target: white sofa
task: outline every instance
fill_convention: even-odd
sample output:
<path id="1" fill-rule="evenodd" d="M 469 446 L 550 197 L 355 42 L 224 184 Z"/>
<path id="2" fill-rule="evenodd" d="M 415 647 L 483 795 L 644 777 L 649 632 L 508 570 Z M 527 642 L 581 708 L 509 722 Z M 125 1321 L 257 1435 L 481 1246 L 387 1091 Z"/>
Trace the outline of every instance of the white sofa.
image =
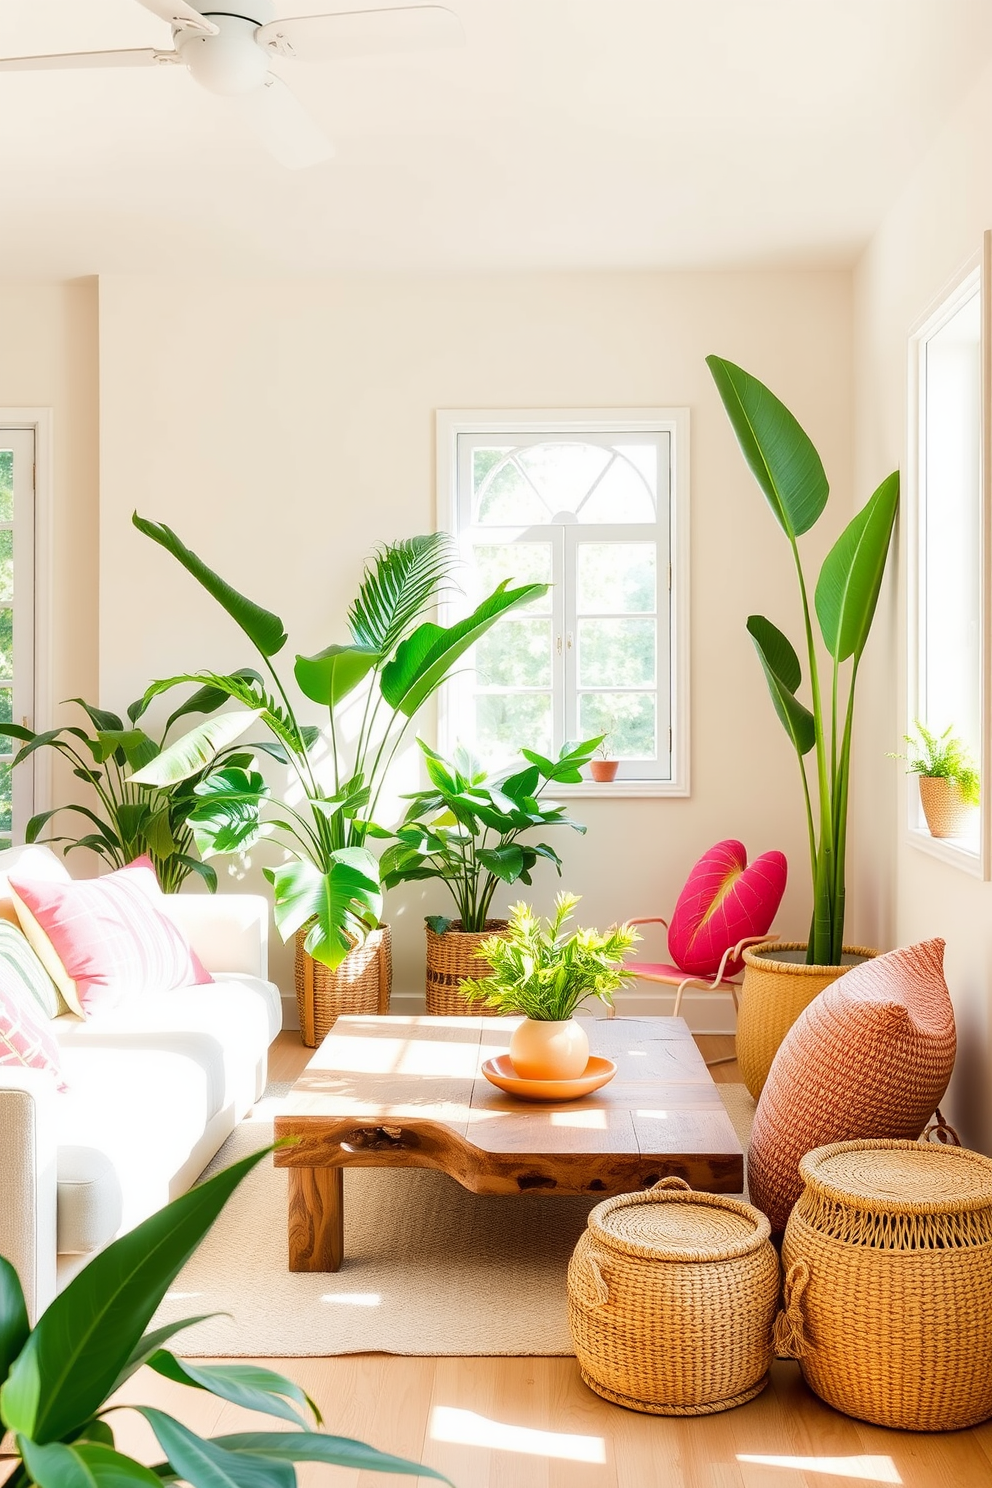
<path id="1" fill-rule="evenodd" d="M 282 1025 L 279 989 L 267 979 L 267 902 L 256 895 L 168 895 L 166 911 L 181 928 L 216 983 L 155 994 L 136 988 L 114 1008 L 85 1020 L 67 1013 L 53 1021 L 68 1089 L 58 1093 L 48 1073 L 0 1065 L 0 1251 L 18 1270 L 33 1320 L 88 1256 L 189 1187 L 265 1088 L 268 1048 Z M 0 852 L 0 883 L 20 852 Z"/>

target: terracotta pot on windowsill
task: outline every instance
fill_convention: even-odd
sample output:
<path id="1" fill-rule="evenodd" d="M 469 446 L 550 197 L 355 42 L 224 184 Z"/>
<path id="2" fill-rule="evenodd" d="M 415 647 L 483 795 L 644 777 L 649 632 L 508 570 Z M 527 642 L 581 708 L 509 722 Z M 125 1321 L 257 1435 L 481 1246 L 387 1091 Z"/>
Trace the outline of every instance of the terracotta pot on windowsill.
<path id="1" fill-rule="evenodd" d="M 615 759 L 607 759 L 600 758 L 590 760 L 589 765 L 591 780 L 602 783 L 615 781 L 619 766 L 619 761 Z"/>

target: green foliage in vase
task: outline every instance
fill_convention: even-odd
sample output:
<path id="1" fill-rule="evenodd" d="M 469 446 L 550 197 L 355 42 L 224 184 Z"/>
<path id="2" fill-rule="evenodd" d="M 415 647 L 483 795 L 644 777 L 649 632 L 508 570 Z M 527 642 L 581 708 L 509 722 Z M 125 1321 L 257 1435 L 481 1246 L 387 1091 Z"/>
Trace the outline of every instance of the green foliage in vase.
<path id="1" fill-rule="evenodd" d="M 145 698 L 134 702 L 126 710 L 127 722 L 111 711 L 95 707 L 80 698 L 70 700 L 84 712 L 88 726 L 70 725 L 40 733 L 13 723 L 0 723 L 0 736 L 22 744 L 13 761 L 14 768 L 31 759 L 39 749 L 50 749 L 68 763 L 74 776 L 93 789 L 91 804 L 66 804 L 37 814 L 26 824 L 26 841 L 63 844 L 63 854 L 82 847 L 93 851 L 112 868 L 121 868 L 146 853 L 151 859 L 164 892 L 175 893 L 190 874 L 200 875 L 212 892 L 218 884 L 215 870 L 196 856 L 191 814 L 200 806 L 200 786 L 219 763 L 233 769 L 251 763 L 252 753 L 233 748 L 233 740 L 244 732 L 221 717 L 208 719 L 193 732 L 211 739 L 215 747 L 212 765 L 194 770 L 187 778 L 155 787 L 137 783 L 132 774 L 161 755 L 173 725 L 193 714 L 210 714 L 228 700 L 224 691 L 201 685 L 168 719 L 157 739 L 138 726 L 147 706 Z M 84 825 L 77 835 L 41 835 L 54 818 L 70 814 L 82 818 Z"/>
<path id="2" fill-rule="evenodd" d="M 797 651 L 780 629 L 762 615 L 751 615 L 746 622 L 767 681 L 773 706 L 796 752 L 800 772 L 808 835 L 814 906 L 806 960 L 812 964 L 837 965 L 841 963 L 845 904 L 845 867 L 850 765 L 856 679 L 876 608 L 898 504 L 899 474 L 890 473 L 840 535 L 822 563 L 813 598 L 821 636 L 830 661 L 829 688 L 823 687 L 814 637 L 808 590 L 797 539 L 813 527 L 826 506 L 830 488 L 818 452 L 791 412 L 760 381 L 729 361 L 711 355 L 706 359 L 744 457 L 790 547 L 798 582 L 810 692 L 810 707 L 797 698 L 803 672 Z M 812 751 L 815 764 L 816 812 L 804 760 Z M 841 695 L 841 666 L 848 662 L 845 700 Z"/>
<path id="3" fill-rule="evenodd" d="M 172 1337 L 204 1317 L 189 1317 L 146 1332 L 159 1304 L 238 1184 L 271 1148 L 252 1154 L 186 1193 L 101 1251 L 72 1280 L 31 1329 L 18 1276 L 9 1262 L 0 1257 L 0 1421 L 14 1440 L 14 1463 L 5 1488 L 158 1488 L 181 1480 L 192 1488 L 296 1488 L 296 1462 L 311 1462 L 450 1482 L 435 1470 L 380 1452 L 362 1442 L 311 1429 L 322 1424 L 317 1406 L 296 1383 L 266 1368 L 236 1364 L 210 1365 L 182 1360 L 165 1347 Z M 113 1404 L 111 1397 L 144 1365 L 167 1379 L 289 1423 L 289 1430 L 251 1431 L 205 1439 L 160 1409 L 138 1404 Z M 165 1459 L 150 1468 L 117 1450 L 112 1417 L 122 1408 L 138 1412 L 149 1425 Z"/>
<path id="4" fill-rule="evenodd" d="M 499 882 L 532 884 L 531 871 L 540 858 L 552 862 L 561 875 L 561 860 L 549 843 L 520 841 L 537 828 L 565 825 L 583 834 L 586 828 L 568 817 L 562 805 L 541 798 L 549 783 L 580 783 L 581 771 L 599 742 L 596 738 L 580 743 L 565 743 L 555 762 L 529 750 L 522 750 L 523 762 L 491 777 L 469 751 L 459 746 L 449 762 L 419 739 L 432 787 L 409 798 L 411 803 L 396 834 L 397 843 L 383 854 L 381 868 L 386 889 L 406 881 L 436 878 L 443 881 L 452 895 L 463 932 L 482 932 Z M 441 935 L 453 922 L 443 916 L 430 916 L 427 923 Z"/>
<path id="5" fill-rule="evenodd" d="M 908 772 L 932 778 L 944 778 L 959 785 L 965 804 L 977 806 L 980 800 L 980 775 L 973 756 L 963 741 L 953 734 L 953 724 L 938 736 L 929 730 L 918 720 L 914 720 L 915 734 L 904 735 L 905 742 L 911 747 L 909 755 L 894 754 L 889 757 L 904 759 L 908 766 Z"/>
<path id="6" fill-rule="evenodd" d="M 577 1006 L 592 995 L 612 1007 L 613 993 L 633 977 L 624 970 L 624 957 L 640 937 L 631 925 L 613 926 L 604 933 L 581 929 L 563 935 L 563 928 L 579 902 L 579 897 L 561 892 L 556 896 L 554 916 L 545 923 L 522 901 L 512 906 L 507 931 L 481 943 L 476 954 L 487 959 L 493 970 L 484 978 L 462 980 L 459 991 L 470 1001 L 480 1000 L 500 1014 L 521 1014 L 538 1021 L 561 1021 L 572 1017 Z"/>
<path id="7" fill-rule="evenodd" d="M 290 861 L 264 871 L 274 890 L 274 921 L 284 941 L 307 926 L 306 949 L 314 958 L 332 968 L 380 922 L 383 890 L 379 864 L 366 845 L 369 838 L 392 836 L 375 821 L 385 777 L 413 719 L 469 648 L 506 613 L 546 593 L 547 585 L 529 584 L 512 589 L 503 581 L 469 616 L 446 627 L 424 619 L 455 566 L 457 552 L 446 533 L 426 534 L 382 547 L 368 568 L 348 615 L 350 639 L 309 656 L 297 655 L 293 671 L 297 687 L 308 700 L 326 709 L 331 782 L 323 783 L 314 746 L 324 748 L 320 729 L 302 723 L 273 660 L 289 639 L 281 618 L 245 597 L 214 572 L 167 527 L 134 515 L 134 525 L 178 560 L 232 618 L 258 652 L 275 688 L 273 694 L 259 674 L 186 674 L 154 683 L 147 698 L 188 680 L 215 687 L 247 710 L 224 716 L 241 719 L 245 730 L 257 719 L 272 733 L 265 751 L 293 771 L 301 796 L 299 805 L 270 799 L 270 788 L 259 771 L 230 765 L 196 785 L 199 804 L 190 815 L 197 844 L 203 857 L 246 850 L 265 833 L 289 851 Z M 181 782 L 213 762 L 208 742 L 188 735 L 132 776 L 135 781 L 160 787 Z M 341 714 L 346 705 L 361 717 L 357 738 L 349 748 Z"/>

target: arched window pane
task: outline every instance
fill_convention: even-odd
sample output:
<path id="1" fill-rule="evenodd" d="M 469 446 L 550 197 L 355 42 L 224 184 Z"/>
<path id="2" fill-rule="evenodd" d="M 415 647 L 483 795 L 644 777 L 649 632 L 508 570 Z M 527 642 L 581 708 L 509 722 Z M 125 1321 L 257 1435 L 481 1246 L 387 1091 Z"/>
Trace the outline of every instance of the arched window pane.
<path id="1" fill-rule="evenodd" d="M 652 523 L 656 518 L 655 502 L 642 472 L 622 454 L 617 453 L 601 479 L 581 505 L 578 512 L 579 521 L 585 523 L 619 523 L 625 522 Z"/>
<path id="2" fill-rule="evenodd" d="M 477 520 L 483 524 L 526 526 L 546 523 L 551 513 L 537 493 L 534 486 L 521 469 L 515 456 L 509 455 L 494 464 L 477 489 Z"/>

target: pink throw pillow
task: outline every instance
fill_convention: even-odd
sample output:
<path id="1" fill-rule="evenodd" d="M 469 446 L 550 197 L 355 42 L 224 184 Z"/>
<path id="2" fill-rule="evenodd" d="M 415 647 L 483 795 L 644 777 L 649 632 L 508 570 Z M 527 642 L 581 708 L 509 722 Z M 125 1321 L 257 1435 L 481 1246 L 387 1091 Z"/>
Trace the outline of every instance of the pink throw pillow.
<path id="1" fill-rule="evenodd" d="M 669 951 L 675 964 L 687 974 L 712 978 L 718 970 L 723 954 L 744 939 L 764 935 L 770 928 L 786 887 L 788 861 L 780 851 L 767 851 L 748 866 L 746 848 L 738 841 L 729 839 L 716 844 L 694 866 L 678 900 L 668 932 Z M 726 966 L 725 976 L 733 976 L 742 968 L 739 960 Z"/>
<path id="2" fill-rule="evenodd" d="M 943 973 L 944 940 L 936 939 L 877 957 L 851 969 L 816 997 L 788 1032 L 775 1057 L 757 1107 L 748 1153 L 748 1178 L 751 1201 L 768 1215 L 774 1233 L 781 1232 L 802 1189 L 798 1163 L 809 1150 L 835 1142 L 872 1138 L 918 1139 L 942 1098 L 952 1073 L 956 1049 L 954 1014 Z"/>
<path id="3" fill-rule="evenodd" d="M 51 1030 L 51 1023 L 29 992 L 23 977 L 9 961 L 0 956 L 0 1066 L 15 1066 L 47 1070 L 52 1073 L 60 1090 L 67 1088 L 61 1075 L 59 1046 Z M 25 946 L 25 955 L 31 954 Z"/>
<path id="4" fill-rule="evenodd" d="M 83 1016 L 115 1006 L 126 993 L 160 992 L 213 982 L 181 932 L 161 907 L 163 896 L 150 860 L 145 857 L 102 878 L 64 883 L 20 877 L 15 871 L 8 879 L 25 935 L 56 982 L 70 1010 Z"/>

